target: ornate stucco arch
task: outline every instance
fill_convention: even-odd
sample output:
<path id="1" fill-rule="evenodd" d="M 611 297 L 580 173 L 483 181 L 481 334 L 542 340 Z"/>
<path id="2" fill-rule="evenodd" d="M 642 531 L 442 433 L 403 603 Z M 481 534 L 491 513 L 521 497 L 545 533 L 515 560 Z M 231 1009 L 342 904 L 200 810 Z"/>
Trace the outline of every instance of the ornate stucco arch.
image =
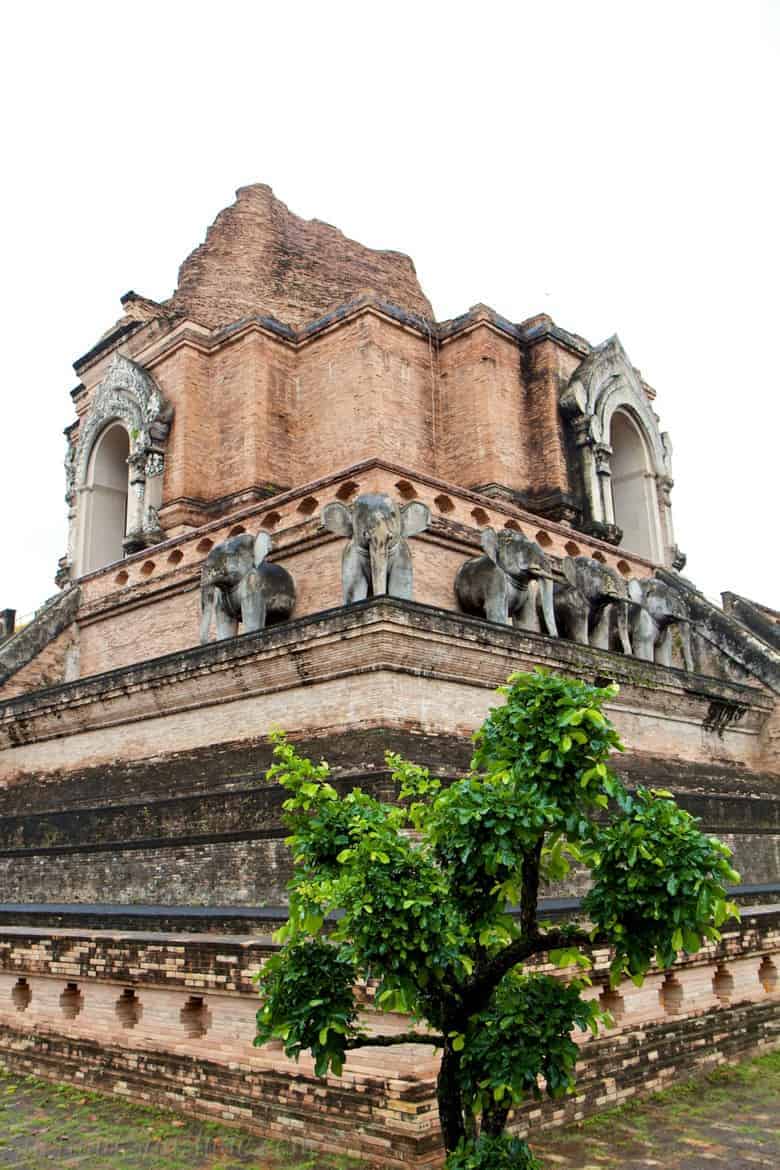
<path id="1" fill-rule="evenodd" d="M 670 498 L 673 482 L 671 468 L 671 444 L 667 434 L 661 433 L 644 389 L 617 336 L 613 336 L 601 345 L 594 348 L 573 373 L 560 398 L 561 409 L 573 432 L 585 498 L 584 529 L 618 544 L 624 535 L 616 523 L 611 477 L 613 453 L 611 438 L 615 414 L 625 415 L 635 428 L 648 456 L 648 501 L 652 515 L 649 525 L 647 555 L 656 562 L 671 565 L 680 559 L 674 543 Z"/>
<path id="2" fill-rule="evenodd" d="M 75 441 L 70 442 L 66 459 L 67 501 L 69 508 L 70 529 L 67 568 L 69 576 L 79 576 L 83 571 L 86 528 L 90 521 L 86 496 L 89 491 L 88 477 L 91 455 L 100 436 L 113 424 L 119 423 L 127 430 L 129 442 L 129 483 L 127 521 L 124 543 L 125 551 L 135 551 L 163 539 L 157 514 L 161 501 L 166 441 L 172 416 L 172 408 L 149 373 L 124 355 L 115 353 L 104 377 L 95 390 L 89 410 L 79 426 Z"/>

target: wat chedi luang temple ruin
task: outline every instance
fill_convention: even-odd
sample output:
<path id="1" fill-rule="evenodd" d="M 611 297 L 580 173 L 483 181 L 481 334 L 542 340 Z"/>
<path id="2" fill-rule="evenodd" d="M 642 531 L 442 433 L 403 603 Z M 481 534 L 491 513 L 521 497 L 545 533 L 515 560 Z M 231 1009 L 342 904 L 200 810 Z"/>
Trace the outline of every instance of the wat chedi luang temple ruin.
<path id="1" fill-rule="evenodd" d="M 365 248 L 326 223 L 299 220 L 263 184 L 241 189 L 181 268 L 175 294 L 159 303 L 130 291 L 122 299 L 122 316 L 78 362 L 65 467 L 70 540 L 57 568 L 57 593 L 18 631 L 12 609 L 0 610 L 0 1059 L 23 1073 L 66 1079 L 254 1127 L 262 1133 L 401 1166 L 437 1165 L 436 1051 L 419 1044 L 351 1053 L 342 1076 L 320 1081 L 306 1057 L 295 1065 L 274 1044 L 253 1048 L 257 1000 L 251 978 L 274 948 L 272 931 L 284 922 L 290 863 L 280 811 L 284 793 L 266 779 L 269 729 L 281 725 L 304 752 L 330 761 L 337 784 L 392 796 L 385 751 L 398 751 L 449 780 L 468 770 L 474 732 L 509 672 L 536 666 L 621 687 L 609 711 L 628 749 L 616 765 L 624 780 L 668 789 L 734 850 L 743 918 L 728 925 L 722 941 L 635 985 L 608 990 L 606 954 L 597 957 L 593 991 L 614 1016 L 614 1029 L 583 1043 L 576 1095 L 518 1115 L 519 1127 L 571 1117 L 780 1037 L 780 616 L 766 605 L 728 592 L 717 607 L 688 579 L 673 528 L 671 442 L 660 426 L 655 396 L 615 336 L 594 346 L 542 314 L 514 324 L 483 304 L 450 321 L 437 322 L 408 256 Z M 576 873 L 546 892 L 549 916 L 576 913 L 583 880 Z M 361 991 L 369 1029 L 375 1012 L 369 985 Z"/>

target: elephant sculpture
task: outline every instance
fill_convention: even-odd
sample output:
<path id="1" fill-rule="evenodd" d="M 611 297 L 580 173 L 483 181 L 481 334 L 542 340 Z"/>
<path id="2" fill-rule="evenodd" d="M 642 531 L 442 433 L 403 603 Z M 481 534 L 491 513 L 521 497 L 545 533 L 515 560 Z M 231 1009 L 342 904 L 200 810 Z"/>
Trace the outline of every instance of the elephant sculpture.
<path id="1" fill-rule="evenodd" d="M 563 558 L 561 566 L 566 583 L 556 583 L 554 590 L 555 609 L 559 627 L 565 636 L 579 643 L 610 650 L 614 631 L 624 654 L 631 655 L 632 651 L 628 628 L 629 596 L 627 583 L 613 570 L 595 559 L 584 556 Z"/>
<path id="2" fill-rule="evenodd" d="M 384 594 L 403 599 L 411 599 L 413 590 L 412 558 L 407 538 L 425 530 L 430 522 L 430 511 L 425 504 L 414 500 L 401 507 L 386 494 L 363 494 L 349 506 L 337 501 L 326 504 L 320 516 L 325 529 L 350 539 L 344 550 L 342 562 L 342 582 L 344 603 L 349 604 Z"/>
<path id="3" fill-rule="evenodd" d="M 269 623 L 286 620 L 294 608 L 296 593 L 293 579 L 286 569 L 265 559 L 273 544 L 269 533 L 261 532 L 255 537 L 245 532 L 212 547 L 205 560 L 201 574 L 201 612 L 200 643 L 208 643 L 212 616 L 215 620 L 217 640 L 235 636 L 240 619 L 245 632 L 261 630 Z"/>
<path id="4" fill-rule="evenodd" d="M 679 634 L 685 669 L 690 672 L 694 670 L 690 629 L 690 612 L 686 601 L 674 588 L 658 578 L 631 579 L 628 588 L 632 603 L 630 620 L 632 645 L 636 657 L 665 666 L 672 666 L 672 635 L 675 626 Z"/>
<path id="5" fill-rule="evenodd" d="M 542 632 L 542 622 L 547 635 L 558 637 L 553 601 L 553 572 L 551 562 L 539 545 L 518 532 L 504 529 L 498 535 L 491 526 L 481 530 L 481 544 L 485 555 L 467 560 L 459 569 L 455 579 L 454 588 L 460 606 L 467 613 L 483 616 L 488 620 L 506 625 L 513 624 L 535 632 Z"/>

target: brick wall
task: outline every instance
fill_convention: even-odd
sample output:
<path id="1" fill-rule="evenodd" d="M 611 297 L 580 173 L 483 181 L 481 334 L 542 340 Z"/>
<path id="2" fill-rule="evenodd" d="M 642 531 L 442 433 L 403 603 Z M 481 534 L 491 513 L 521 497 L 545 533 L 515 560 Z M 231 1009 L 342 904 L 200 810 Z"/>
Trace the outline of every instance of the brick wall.
<path id="1" fill-rule="evenodd" d="M 67 666 L 71 662 L 77 670 L 80 635 L 78 626 L 74 623 L 58 635 L 39 653 L 28 663 L 15 672 L 2 688 L 2 697 L 9 698 L 30 691 L 62 683 L 68 676 Z"/>
<path id="2" fill-rule="evenodd" d="M 75 903 L 114 902 L 126 904 L 145 903 L 172 905 L 192 903 L 205 906 L 242 905 L 279 907 L 286 902 L 286 884 L 291 875 L 290 857 L 282 837 L 270 840 L 206 841 L 191 843 L 183 841 L 144 843 L 133 847 L 119 842 L 100 851 L 83 847 L 60 850 L 52 849 L 8 857 L 0 856 L 0 902 L 49 902 L 53 899 Z"/>
<path id="3" fill-rule="evenodd" d="M 294 617 L 304 617 L 342 604 L 341 557 L 345 541 L 325 533 L 318 523 L 322 507 L 348 490 L 348 500 L 363 492 L 381 491 L 400 501 L 415 497 L 430 507 L 432 522 L 430 530 L 411 540 L 415 580 L 414 599 L 444 609 L 457 610 L 453 579 L 466 557 L 480 554 L 479 529 L 487 523 L 498 529 L 511 523 L 533 538 L 540 536 L 553 559 L 570 553 L 573 533 L 563 525 L 541 520 L 513 505 L 453 488 L 440 480 L 404 471 L 402 467 L 372 460 L 241 510 L 232 516 L 135 555 L 84 579 L 82 587 L 80 673 L 82 677 L 195 645 L 199 635 L 199 572 L 208 548 L 240 529 L 255 532 L 263 526 L 272 530 L 274 543 L 272 559 L 286 566 L 296 581 L 297 598 Z M 596 552 L 614 569 L 619 563 L 627 574 L 641 578 L 650 572 L 650 564 L 638 558 L 625 559 L 620 552 L 603 542 L 579 538 L 575 548 L 584 553 Z M 334 417 L 334 425 L 348 444 L 356 423 Z M 400 433 L 393 439 L 387 430 L 386 443 L 401 441 Z"/>
<path id="4" fill-rule="evenodd" d="M 182 935 L 124 935 L 113 932 L 50 932 L 8 927 L 0 930 L 0 1059 L 17 1072 L 67 1080 L 201 1116 L 237 1122 L 271 1137 L 297 1139 L 310 1148 L 369 1157 L 390 1167 L 440 1165 L 434 1092 L 437 1058 L 433 1049 L 416 1045 L 351 1053 L 342 1076 L 317 1080 L 307 1055 L 297 1065 L 285 1058 L 276 1044 L 253 1048 L 255 999 L 250 978 L 273 948 L 269 940 Z M 519 1130 L 578 1119 L 597 1109 L 673 1083 L 676 1078 L 780 1041 L 780 936 L 777 910 L 749 915 L 739 928 L 728 928 L 721 943 L 677 964 L 672 973 L 651 972 L 640 989 L 628 981 L 607 998 L 616 1026 L 595 1040 L 582 1036 L 577 1091 L 564 1101 L 529 1103 L 513 1120 Z M 366 1028 L 387 1033 L 408 1028 L 405 1018 L 373 1011 L 371 987 L 359 988 Z M 595 952 L 594 985 L 587 994 L 604 997 L 608 952 Z"/>
<path id="5" fill-rule="evenodd" d="M 267 314 L 295 327 L 312 320 L 368 288 L 410 311 L 432 318 L 432 309 L 417 280 L 412 260 L 399 252 L 374 250 L 350 239 L 335 227 L 317 220 L 304 220 L 289 211 L 266 184 L 256 184 L 239 189 L 235 203 L 221 211 L 209 229 L 205 240 L 181 265 L 176 293 L 167 306 L 211 327 L 229 323 L 253 314 Z"/>
<path id="6" fill-rule="evenodd" d="M 530 490 L 541 495 L 557 491 L 569 493 L 579 493 L 579 485 L 572 480 L 567 465 L 563 426 L 558 406 L 559 391 L 579 361 L 549 339 L 534 346 L 526 356 L 524 367 L 526 385 L 524 434 L 528 461 L 533 470 L 533 478 L 529 485 Z"/>
<path id="7" fill-rule="evenodd" d="M 251 319 L 214 334 L 184 322 L 163 334 L 140 334 L 127 343 L 128 354 L 152 373 L 175 410 L 167 447 L 161 519 L 170 536 L 181 532 L 181 501 L 190 501 L 192 525 L 206 523 L 221 500 L 266 485 L 295 487 L 368 458 L 384 458 L 428 475 L 440 474 L 456 488 L 494 482 L 531 495 L 556 489 L 579 491 L 568 479 L 564 436 L 558 408 L 559 389 L 583 355 L 550 338 L 527 349 L 516 328 L 501 331 L 486 312 L 469 317 L 445 336 L 383 301 L 364 297 L 302 331 Z M 77 399 L 79 418 L 87 416 L 111 354 L 101 354 L 83 373 L 85 389 Z"/>
<path id="8" fill-rule="evenodd" d="M 0 704 L 0 774 L 7 782 L 124 760 L 137 760 L 172 752 L 263 736 L 275 724 L 299 734 L 331 735 L 350 727 L 412 728 L 420 733 L 470 736 L 495 700 L 494 690 L 513 669 L 542 665 L 581 677 L 614 677 L 622 687 L 610 711 L 627 745 L 635 752 L 671 760 L 737 764 L 760 771 L 762 743 L 759 734 L 774 704 L 756 688 L 689 676 L 622 656 L 481 621 L 389 599 L 377 600 L 280 625 L 262 632 L 184 651 L 49 692 L 34 693 Z M 729 701 L 745 708 L 743 718 L 719 735 L 703 726 L 713 701 Z"/>
<path id="9" fill-rule="evenodd" d="M 470 485 L 497 483 L 521 490 L 527 489 L 538 476 L 537 453 L 528 451 L 525 439 L 525 390 L 521 370 L 521 354 L 512 340 L 482 324 L 469 332 L 455 338 L 442 347 L 439 362 L 440 379 L 438 433 L 438 468 L 442 477 L 457 484 Z"/>
<path id="10" fill-rule="evenodd" d="M 229 751 L 190 753 L 181 758 L 158 758 L 153 766 L 120 766 L 83 772 L 67 782 L 18 786 L 0 794 L 0 903 L 50 902 L 228 906 L 283 906 L 291 865 L 281 813 L 284 791 L 263 781 L 270 758 L 267 742 L 251 748 L 236 744 Z M 744 884 L 773 884 L 780 872 L 780 804 L 754 790 L 742 796 L 731 795 L 733 774 L 706 778 L 713 792 L 704 798 L 696 791 L 702 772 L 631 757 L 616 762 L 629 784 L 638 781 L 673 788 L 681 805 L 702 818 L 702 828 L 729 843 Z M 332 763 L 334 780 L 343 792 L 356 785 L 382 799 L 394 799 L 395 793 L 383 760 L 384 750 L 395 749 L 444 775 L 457 776 L 466 770 L 471 750 L 468 742 L 387 732 L 364 735 L 353 733 L 300 745 L 303 752 Z M 575 866 L 566 881 L 544 889 L 551 896 L 581 895 L 586 890 L 586 876 Z M 247 772 L 257 779 L 247 788 Z"/>

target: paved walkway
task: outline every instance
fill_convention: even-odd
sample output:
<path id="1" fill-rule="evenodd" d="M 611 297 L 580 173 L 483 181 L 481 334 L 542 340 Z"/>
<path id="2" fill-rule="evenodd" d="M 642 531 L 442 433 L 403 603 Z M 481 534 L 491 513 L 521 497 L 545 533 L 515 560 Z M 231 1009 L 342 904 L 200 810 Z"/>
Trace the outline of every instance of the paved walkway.
<path id="1" fill-rule="evenodd" d="M 780 1051 L 750 1062 L 717 1070 L 707 1078 L 678 1085 L 642 1102 L 600 1114 L 576 1127 L 540 1133 L 531 1144 L 547 1170 L 647 1170 L 653 1166 L 669 1170 L 780 1170 Z"/>

